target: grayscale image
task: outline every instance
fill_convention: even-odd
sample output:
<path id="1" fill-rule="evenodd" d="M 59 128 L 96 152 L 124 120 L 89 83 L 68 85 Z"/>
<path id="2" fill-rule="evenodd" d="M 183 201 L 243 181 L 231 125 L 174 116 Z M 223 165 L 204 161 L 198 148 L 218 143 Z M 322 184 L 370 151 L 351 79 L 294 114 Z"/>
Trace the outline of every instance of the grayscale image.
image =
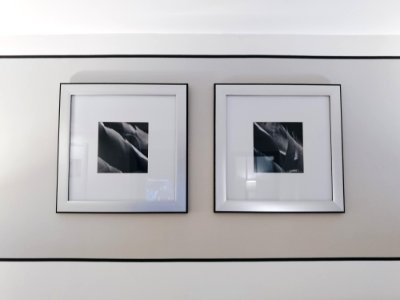
<path id="1" fill-rule="evenodd" d="M 254 168 L 255 172 L 264 173 L 304 173 L 303 160 L 303 127 L 301 122 L 253 122 L 254 146 Z"/>
<path id="2" fill-rule="evenodd" d="M 144 122 L 99 122 L 98 126 L 98 173 L 148 173 L 148 123 Z"/>

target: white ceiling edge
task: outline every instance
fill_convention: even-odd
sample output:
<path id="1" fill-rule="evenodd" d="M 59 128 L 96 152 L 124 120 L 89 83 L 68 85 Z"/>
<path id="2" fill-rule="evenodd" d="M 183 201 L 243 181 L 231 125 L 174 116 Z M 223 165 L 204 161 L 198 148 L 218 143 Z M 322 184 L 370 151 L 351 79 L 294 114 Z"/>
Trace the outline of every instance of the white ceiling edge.
<path id="1" fill-rule="evenodd" d="M 0 36 L 0 56 L 26 56 L 57 55 L 278 55 L 321 56 L 400 56 L 400 35 L 275 35 L 233 34 L 101 34 L 97 35 L 54 35 Z"/>
<path id="2" fill-rule="evenodd" d="M 138 0 L 67 0 L 0 0 L 0 35 L 23 34 L 115 34 L 151 33 L 202 34 L 361 34 L 400 34 L 400 1 L 396 0 L 296 0 L 221 0 L 217 1 L 209 0 L 196 1 L 174 0 L 152 0 L 148 1 Z"/>

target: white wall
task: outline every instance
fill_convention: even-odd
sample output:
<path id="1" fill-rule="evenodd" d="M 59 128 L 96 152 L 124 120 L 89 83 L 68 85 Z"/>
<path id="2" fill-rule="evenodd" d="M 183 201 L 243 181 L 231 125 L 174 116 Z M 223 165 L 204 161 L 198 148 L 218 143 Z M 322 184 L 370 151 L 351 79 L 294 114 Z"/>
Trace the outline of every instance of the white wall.
<path id="1" fill-rule="evenodd" d="M 400 128 L 400 102 L 394 101 L 400 93 L 400 60 L 298 59 L 232 58 L 228 59 L 208 58 L 97 58 L 39 59 L 0 59 L 0 143 L 7 141 L 0 149 L 0 238 L 0 257 L 160 258 L 271 257 L 364 257 L 395 256 L 399 254 L 400 243 L 398 226 L 399 220 L 398 181 L 400 136 L 392 136 L 393 128 Z M 188 183 L 189 215 L 55 214 L 59 82 L 184 82 L 189 84 L 188 157 Z M 343 146 L 346 213 L 340 214 L 213 214 L 213 128 L 213 86 L 215 82 L 341 84 L 343 115 Z M 299 113 L 298 118 L 307 124 L 309 116 Z M 268 119 L 270 115 L 261 114 L 257 116 Z M 306 148 L 314 142 L 306 140 Z M 313 155 L 308 147 L 307 156 Z M 217 113 L 217 123 L 222 121 Z"/>
<path id="2" fill-rule="evenodd" d="M 1 262 L 0 267 L 0 293 L 4 299 L 130 299 L 134 298 L 151 299 L 359 299 L 395 299 L 400 293 L 396 279 L 400 277 L 400 266 L 398 262 L 383 262 L 277 263 L 204 263 L 188 264 L 61 263 Z M 297 1 L 293 0 L 279 1 L 248 0 L 222 1 L 179 1 L 99 0 L 95 1 L 3 0 L 0 5 L 0 46 L 1 54 L 38 54 L 47 52 L 46 41 L 34 35 L 145 33 L 161 33 L 260 34 L 331 35 L 385 35 L 400 34 L 399 2 L 395 0 L 368 1 L 348 0 L 323 1 L 313 0 Z M 377 43 L 368 43 L 348 48 L 348 44 L 338 44 L 324 38 L 332 54 L 349 51 L 353 54 L 365 51 L 369 54 L 400 54 L 399 48 L 390 47 L 397 38 L 380 36 Z M 301 49 L 302 53 L 319 54 L 321 49 L 314 50 L 313 44 L 298 37 L 289 37 L 285 44 L 287 49 Z M 58 36 L 52 45 L 61 53 L 73 53 L 79 51 L 80 46 L 70 44 L 75 40 Z M 190 45 L 186 52 L 213 52 L 213 43 Z M 248 47 L 242 47 L 237 41 L 233 43 L 242 52 L 250 51 L 252 45 L 258 45 L 262 38 L 256 38 Z M 124 42 L 118 42 L 115 48 L 103 42 L 105 49 L 119 52 Z M 157 43 L 157 51 L 170 48 L 167 43 Z M 24 48 L 25 44 L 17 44 L 22 40 L 29 40 L 29 49 Z M 272 48 L 258 47 L 260 53 Z M 273 48 L 272 54 L 279 53 L 279 48 Z M 176 45 L 172 52 L 179 51 Z M 15 35 L 26 35 L 17 39 Z"/>
<path id="3" fill-rule="evenodd" d="M 2 0 L 0 6 L 0 34 L 79 34 L 88 33 L 92 34 L 111 33 L 219 33 L 275 34 L 400 34 L 400 19 L 398 15 L 400 4 L 398 0 L 324 0 L 267 0 L 205 0 L 201 1 L 191 0 L 110 0 L 54 0 Z"/>
<path id="4" fill-rule="evenodd" d="M 0 269 L 0 290 L 2 299 L 15 300 L 26 299 L 55 300 L 80 299 L 110 300 L 134 299 L 165 300 L 245 300 L 264 299 L 283 300 L 353 300 L 357 299 L 370 300 L 398 299 L 400 288 L 398 281 L 400 274 L 400 262 L 329 262 L 255 263 L 251 262 L 231 263 L 77 263 L 56 262 L 38 263 L 27 262 L 22 263 L 2 263 Z"/>

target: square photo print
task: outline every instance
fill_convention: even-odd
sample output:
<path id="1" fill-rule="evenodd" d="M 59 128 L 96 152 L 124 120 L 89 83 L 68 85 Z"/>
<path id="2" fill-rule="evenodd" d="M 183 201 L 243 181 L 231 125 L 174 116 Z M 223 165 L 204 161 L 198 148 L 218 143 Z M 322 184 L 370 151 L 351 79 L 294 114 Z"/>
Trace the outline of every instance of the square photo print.
<path id="1" fill-rule="evenodd" d="M 98 122 L 98 173 L 148 173 L 148 123 L 144 122 Z"/>
<path id="2" fill-rule="evenodd" d="M 254 122 L 253 125 L 254 147 L 254 171 L 257 173 L 304 173 L 303 156 L 303 127 L 301 122 Z"/>

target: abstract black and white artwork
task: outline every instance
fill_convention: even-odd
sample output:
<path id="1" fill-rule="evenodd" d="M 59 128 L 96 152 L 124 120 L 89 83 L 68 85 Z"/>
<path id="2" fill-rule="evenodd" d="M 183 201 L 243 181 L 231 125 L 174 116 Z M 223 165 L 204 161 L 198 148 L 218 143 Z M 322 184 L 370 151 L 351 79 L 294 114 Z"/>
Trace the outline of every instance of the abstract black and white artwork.
<path id="1" fill-rule="evenodd" d="M 149 127 L 148 123 L 144 122 L 98 122 L 98 173 L 148 173 L 148 139 Z"/>
<path id="2" fill-rule="evenodd" d="M 215 99 L 215 204 L 213 209 L 217 212 L 344 212 L 341 122 L 341 89 L 339 84 L 244 84 L 223 83 L 215 85 L 214 93 Z"/>
<path id="3" fill-rule="evenodd" d="M 258 173 L 304 173 L 303 158 L 303 127 L 301 122 L 253 122 L 254 148 L 254 170 Z"/>
<path id="4" fill-rule="evenodd" d="M 60 83 L 60 98 L 57 198 L 57 212 L 146 213 L 187 213 L 187 116 L 188 84 L 94 83 Z"/>

